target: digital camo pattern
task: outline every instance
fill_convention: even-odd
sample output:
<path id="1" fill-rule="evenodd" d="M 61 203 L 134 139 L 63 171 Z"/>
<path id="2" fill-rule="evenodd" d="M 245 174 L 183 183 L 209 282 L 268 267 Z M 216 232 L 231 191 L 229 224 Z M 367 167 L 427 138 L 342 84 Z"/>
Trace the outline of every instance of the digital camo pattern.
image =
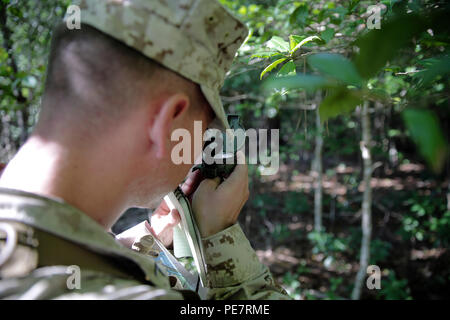
<path id="1" fill-rule="evenodd" d="M 247 36 L 248 30 L 246 26 L 232 15 L 219 3 L 215 0 L 77 0 L 72 2 L 81 8 L 81 22 L 92 26 L 124 43 L 181 75 L 199 84 L 206 98 L 211 105 L 217 116 L 227 128 L 228 124 L 220 98 L 219 91 L 223 84 L 226 74 L 230 67 L 237 51 Z"/>
<path id="2" fill-rule="evenodd" d="M 15 260 L 18 264 L 22 263 L 35 266 L 33 270 L 27 269 L 26 273 L 16 277 L 4 277 L 0 282 L 0 299 L 147 299 L 180 299 L 184 297 L 179 291 L 172 289 L 168 277 L 161 271 L 162 269 L 152 256 L 141 254 L 125 247 L 108 234 L 103 228 L 85 214 L 59 199 L 52 199 L 25 192 L 0 188 L 0 223 L 8 223 L 14 225 L 26 225 L 32 229 L 45 231 L 85 249 L 97 257 L 114 257 L 118 261 L 131 263 L 139 268 L 129 269 L 130 275 L 120 276 L 98 270 L 80 267 L 81 272 L 80 289 L 68 289 L 67 284 L 67 266 L 53 265 L 37 268 L 34 260 L 29 264 L 23 260 Z M 238 224 L 204 240 L 207 262 L 212 268 L 210 276 L 212 287 L 209 291 L 207 299 L 288 299 L 283 289 L 276 285 L 268 269 L 260 263 Z M 51 252 L 52 248 L 43 248 L 38 246 L 38 250 L 47 250 Z M 80 265 L 86 264 L 90 261 L 79 261 Z M 69 257 L 72 253 L 70 249 L 65 252 Z"/>
<path id="3" fill-rule="evenodd" d="M 47 198 L 25 192 L 0 188 L 0 221 L 14 221 L 23 223 L 29 226 L 49 233 L 53 235 L 70 241 L 74 243 L 108 256 L 119 256 L 129 260 L 140 268 L 145 278 L 157 286 L 169 288 L 169 283 L 166 276 L 160 272 L 153 260 L 149 259 L 142 255 L 121 245 L 96 222 L 85 214 L 61 200 L 56 198 Z"/>
<path id="4" fill-rule="evenodd" d="M 207 272 L 208 281 L 212 287 L 216 288 L 210 295 L 210 299 L 289 299 L 286 292 L 278 285 L 275 282 L 267 267 L 260 262 L 256 254 L 238 223 L 234 225 L 214 235 L 203 240 L 203 244 L 205 251 L 208 274 Z"/>
<path id="5" fill-rule="evenodd" d="M 0 280 L 0 299 L 17 300 L 17 299 L 26 300 L 70 300 L 74 299 L 79 300 L 167 300 L 179 300 L 183 299 L 183 295 L 179 291 L 159 288 L 130 279 L 125 279 L 112 276 L 109 274 L 96 271 L 81 269 L 80 278 L 80 288 L 69 289 L 67 285 L 68 279 L 70 275 L 67 272 L 67 266 L 50 266 L 38 268 L 26 277 Z"/>

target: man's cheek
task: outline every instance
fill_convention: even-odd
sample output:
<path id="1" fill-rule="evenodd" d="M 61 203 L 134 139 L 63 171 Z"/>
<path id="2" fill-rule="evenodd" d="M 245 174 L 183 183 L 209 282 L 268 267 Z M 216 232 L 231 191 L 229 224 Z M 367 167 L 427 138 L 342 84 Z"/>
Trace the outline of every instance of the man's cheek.
<path id="1" fill-rule="evenodd" d="M 180 165 L 175 165 L 173 170 L 174 174 L 174 179 L 175 187 L 182 183 L 187 176 L 192 166 L 191 164 L 178 164 Z"/>

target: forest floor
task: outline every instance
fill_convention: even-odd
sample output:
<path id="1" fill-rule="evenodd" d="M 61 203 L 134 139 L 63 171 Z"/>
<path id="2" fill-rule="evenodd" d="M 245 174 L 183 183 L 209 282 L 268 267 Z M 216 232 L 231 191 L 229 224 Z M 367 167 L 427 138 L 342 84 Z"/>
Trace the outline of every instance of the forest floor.
<path id="1" fill-rule="evenodd" d="M 251 196 L 240 217 L 240 223 L 261 260 L 268 266 L 280 284 L 287 288 L 291 295 L 299 299 L 346 299 L 350 297 L 359 264 L 360 229 L 362 189 L 358 182 L 360 173 L 353 167 L 336 166 L 332 174 L 324 175 L 323 222 L 327 236 L 313 242 L 309 237 L 313 230 L 314 177 L 304 168 L 295 168 L 303 173 L 296 173 L 293 166 L 281 166 L 278 175 L 259 179 L 252 179 Z M 450 297 L 450 250 L 427 242 L 404 238 L 398 231 L 402 225 L 406 208 L 403 204 L 413 195 L 436 196 L 436 190 L 446 190 L 447 183 L 440 186 L 430 176 L 421 165 L 409 164 L 399 166 L 395 172 L 376 169 L 372 180 L 373 198 L 372 219 L 373 223 L 372 240 L 374 244 L 371 263 L 378 265 L 382 272 L 381 287 L 383 296 L 376 290 L 363 289 L 362 298 L 369 299 L 390 298 L 441 299 Z M 146 209 L 135 209 L 127 212 L 112 229 L 117 233 L 147 218 L 149 214 Z M 438 196 L 446 197 L 443 191 Z"/>
<path id="2" fill-rule="evenodd" d="M 350 188 L 352 177 L 356 182 L 361 180 L 353 167 L 337 167 L 334 174 L 324 178 L 324 196 L 323 223 L 328 237 L 314 242 L 307 237 L 313 229 L 314 178 L 311 174 L 292 174 L 294 168 L 288 166 L 280 167 L 280 174 L 253 186 L 251 191 L 259 197 L 248 205 L 240 220 L 260 259 L 267 264 L 280 283 L 290 286 L 290 292 L 298 292 L 297 299 L 334 299 L 350 297 L 359 264 L 358 256 L 361 218 L 361 186 L 356 183 Z M 384 298 L 441 299 L 450 297 L 449 287 L 450 283 L 450 251 L 446 248 L 437 246 L 426 242 L 403 238 L 398 231 L 401 226 L 405 208 L 398 205 L 413 194 L 436 196 L 435 191 L 440 188 L 446 189 L 446 183 L 440 185 L 434 180 L 423 180 L 430 174 L 424 174 L 424 169 L 421 165 L 408 164 L 400 166 L 395 172 L 376 170 L 372 179 L 373 197 L 372 219 L 373 223 L 372 239 L 376 246 L 372 250 L 376 264 L 382 272 L 381 288 L 385 284 Z M 368 299 L 383 298 L 376 290 L 363 289 L 362 297 Z M 445 198 L 445 192 L 438 195 Z"/>

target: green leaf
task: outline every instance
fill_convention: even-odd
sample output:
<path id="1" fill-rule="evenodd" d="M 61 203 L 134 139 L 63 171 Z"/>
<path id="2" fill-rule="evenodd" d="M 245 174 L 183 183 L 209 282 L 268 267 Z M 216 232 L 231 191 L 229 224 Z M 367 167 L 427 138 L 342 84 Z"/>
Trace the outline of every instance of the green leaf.
<path id="1" fill-rule="evenodd" d="M 356 107 L 358 105 L 362 103 L 361 97 L 357 91 L 348 89 L 343 87 L 341 87 L 331 91 L 327 97 L 323 100 L 319 108 L 319 113 L 321 121 L 322 122 L 326 121 L 330 118 L 335 117 L 339 115 L 352 112 Z"/>
<path id="2" fill-rule="evenodd" d="M 290 54 L 291 54 L 295 52 L 299 49 L 304 45 L 312 41 L 319 42 L 319 43 L 324 41 L 319 37 L 317 36 L 310 36 L 300 41 L 294 48 L 290 50 Z"/>
<path id="3" fill-rule="evenodd" d="M 285 63 L 278 72 L 277 75 L 283 76 L 288 75 L 292 75 L 296 73 L 296 67 L 294 62 L 292 61 L 288 61 L 290 62 Z"/>
<path id="4" fill-rule="evenodd" d="M 30 89 L 25 87 L 23 88 L 21 88 L 21 93 L 23 97 L 28 98 L 29 98 L 30 94 Z"/>
<path id="5" fill-rule="evenodd" d="M 275 61 L 269 65 L 262 71 L 260 76 L 260 80 L 262 80 L 263 76 L 268 72 L 269 72 L 275 68 L 278 65 L 288 59 L 286 58 L 282 58 Z"/>
<path id="6" fill-rule="evenodd" d="M 274 49 L 280 52 L 288 52 L 289 50 L 289 43 L 285 41 L 285 40 L 278 36 L 274 36 L 268 41 L 267 45 L 269 48 Z"/>
<path id="7" fill-rule="evenodd" d="M 9 13 L 19 18 L 23 18 L 23 14 L 21 10 L 18 8 L 14 6 L 9 6 L 7 9 Z"/>
<path id="8" fill-rule="evenodd" d="M 292 26 L 297 25 L 304 25 L 309 14 L 308 9 L 308 7 L 304 4 L 302 4 L 296 8 L 290 16 L 289 21 L 289 22 Z"/>
<path id="9" fill-rule="evenodd" d="M 327 28 L 326 30 L 321 33 L 321 38 L 327 43 L 334 37 L 335 31 L 333 28 Z"/>
<path id="10" fill-rule="evenodd" d="M 360 0 L 350 0 L 349 3 L 347 10 L 348 10 L 347 13 L 350 14 L 351 14 L 357 5 L 359 4 Z"/>
<path id="11" fill-rule="evenodd" d="M 361 86 L 362 80 L 357 71 L 353 63 L 341 55 L 332 53 L 318 53 L 308 57 L 308 62 L 312 67 L 316 69 L 322 73 L 330 76 L 336 79 L 343 81 L 344 83 L 356 86 Z"/>
<path id="12" fill-rule="evenodd" d="M 424 64 L 428 67 L 425 70 L 414 74 L 413 76 L 422 79 L 422 85 L 426 85 L 432 82 L 436 77 L 445 75 L 450 73 L 450 56 L 445 57 L 436 59 L 437 58 L 427 59 L 421 63 Z"/>
<path id="13" fill-rule="evenodd" d="M 303 41 L 303 38 L 299 36 L 293 35 L 289 35 L 289 39 L 290 49 L 291 51 L 302 39 Z"/>
<path id="14" fill-rule="evenodd" d="M 280 55 L 280 52 L 276 51 L 259 51 L 252 55 L 251 58 L 256 58 L 254 57 L 261 58 L 268 58 L 276 55 Z"/>
<path id="15" fill-rule="evenodd" d="M 289 76 L 284 77 L 272 78 L 268 79 L 264 84 L 264 89 L 269 90 L 276 88 L 277 89 L 283 88 L 288 89 L 303 89 L 308 91 L 312 91 L 323 88 L 331 87 L 334 85 L 325 78 L 321 76 L 311 75 L 305 75 L 301 75 Z"/>
<path id="16" fill-rule="evenodd" d="M 435 173 L 440 173 L 444 167 L 446 156 L 447 156 L 448 146 L 440 127 L 439 122 L 436 116 L 432 111 L 423 109 L 405 109 L 402 114 L 406 125 L 410 133 L 412 139 L 418 147 L 421 154 Z"/>
<path id="17" fill-rule="evenodd" d="M 356 56 L 355 63 L 357 69 L 363 78 L 367 79 L 372 77 L 394 57 L 399 49 L 404 47 L 412 38 L 415 35 L 426 29 L 424 21 L 419 14 L 409 14 L 407 15 L 399 16 L 387 21 L 382 21 L 382 25 L 380 30 L 374 29 L 369 32 L 365 35 L 356 40 L 355 44 L 360 48 L 360 53 Z"/>
<path id="18" fill-rule="evenodd" d="M 245 16 L 247 13 L 247 8 L 246 6 L 242 6 L 238 9 L 238 13 L 241 15 Z"/>

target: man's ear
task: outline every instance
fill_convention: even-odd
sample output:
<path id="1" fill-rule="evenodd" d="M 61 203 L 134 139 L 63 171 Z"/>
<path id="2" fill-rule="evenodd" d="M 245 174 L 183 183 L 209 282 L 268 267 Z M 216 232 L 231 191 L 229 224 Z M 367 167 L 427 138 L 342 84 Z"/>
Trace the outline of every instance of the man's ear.
<path id="1" fill-rule="evenodd" d="M 163 158 L 167 151 L 173 127 L 174 121 L 186 112 L 189 107 L 190 103 L 189 97 L 183 93 L 178 93 L 170 96 L 161 103 L 159 109 L 156 113 L 152 126 L 149 130 L 149 137 L 156 149 L 156 157 L 159 159 Z"/>

